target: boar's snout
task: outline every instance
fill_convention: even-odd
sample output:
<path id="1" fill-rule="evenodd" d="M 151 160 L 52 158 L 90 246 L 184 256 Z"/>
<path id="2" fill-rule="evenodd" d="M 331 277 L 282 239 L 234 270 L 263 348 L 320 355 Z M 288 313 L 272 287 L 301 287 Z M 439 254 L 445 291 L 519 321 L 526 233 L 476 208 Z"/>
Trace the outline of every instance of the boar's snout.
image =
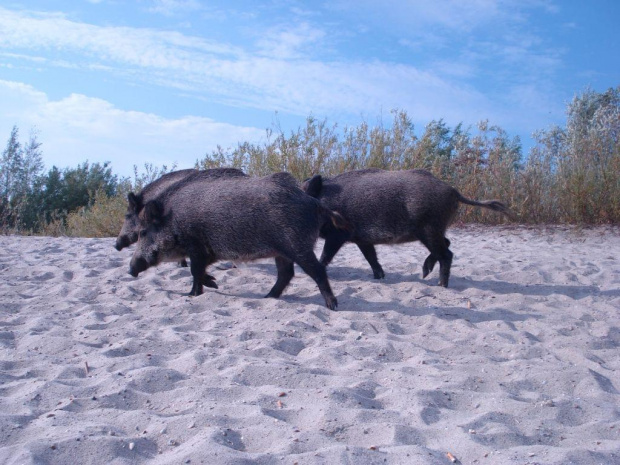
<path id="1" fill-rule="evenodd" d="M 124 236 L 120 236 L 117 238 L 115 246 L 116 250 L 120 251 L 124 248 L 129 246 L 130 245 L 130 241 L 128 236 L 126 235 L 122 235 Z"/>
<path id="2" fill-rule="evenodd" d="M 139 258 L 133 258 L 131 261 L 130 265 L 129 274 L 134 277 L 137 277 L 140 273 L 144 271 L 148 268 L 148 264 L 146 260 L 141 257 L 137 257 Z"/>

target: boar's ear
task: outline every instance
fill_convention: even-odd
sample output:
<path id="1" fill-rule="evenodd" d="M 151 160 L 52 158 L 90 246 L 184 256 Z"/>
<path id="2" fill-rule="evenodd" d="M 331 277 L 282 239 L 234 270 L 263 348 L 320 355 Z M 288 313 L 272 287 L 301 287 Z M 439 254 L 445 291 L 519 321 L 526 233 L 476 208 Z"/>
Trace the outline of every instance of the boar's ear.
<path id="1" fill-rule="evenodd" d="M 133 192 L 129 192 L 127 196 L 128 201 L 130 209 L 136 212 L 140 211 L 142 207 L 141 197 L 139 197 L 135 194 Z"/>
<path id="2" fill-rule="evenodd" d="M 145 205 L 144 212 L 147 223 L 157 225 L 162 223 L 163 219 L 163 207 L 158 201 L 154 200 L 149 202 Z"/>
<path id="3" fill-rule="evenodd" d="M 309 195 L 313 197 L 318 198 L 320 195 L 322 188 L 322 176 L 317 174 L 311 178 L 304 181 L 302 185 L 302 189 Z"/>

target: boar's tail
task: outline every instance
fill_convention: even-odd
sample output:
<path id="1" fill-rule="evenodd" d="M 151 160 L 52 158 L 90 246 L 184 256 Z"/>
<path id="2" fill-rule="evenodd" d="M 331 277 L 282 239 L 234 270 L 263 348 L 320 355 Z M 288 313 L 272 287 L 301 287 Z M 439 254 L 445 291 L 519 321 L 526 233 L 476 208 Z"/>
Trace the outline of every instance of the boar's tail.
<path id="1" fill-rule="evenodd" d="M 465 197 L 458 193 L 458 198 L 459 202 L 474 206 L 477 206 L 490 209 L 501 213 L 507 216 L 512 219 L 516 218 L 515 217 L 514 213 L 506 206 L 501 202 L 496 200 L 484 201 L 477 201 L 469 199 Z"/>
<path id="2" fill-rule="evenodd" d="M 331 222 L 335 228 L 348 231 L 352 230 L 351 226 L 343 216 L 337 212 L 328 209 L 319 204 L 320 212 L 324 222 Z"/>

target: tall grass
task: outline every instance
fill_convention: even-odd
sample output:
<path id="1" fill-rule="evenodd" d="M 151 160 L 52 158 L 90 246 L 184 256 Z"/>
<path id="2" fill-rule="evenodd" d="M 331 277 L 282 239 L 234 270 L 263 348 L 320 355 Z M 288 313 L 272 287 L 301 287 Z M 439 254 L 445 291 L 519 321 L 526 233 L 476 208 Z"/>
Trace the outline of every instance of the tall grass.
<path id="1" fill-rule="evenodd" d="M 394 110 L 388 126 L 381 121 L 372 127 L 366 122 L 339 130 L 336 124 L 332 125 L 312 117 L 307 118 L 306 125 L 289 134 L 268 132 L 267 141 L 260 145 L 243 143 L 228 151 L 220 148 L 197 162 L 196 167 L 236 166 L 251 175 L 260 176 L 277 171 L 288 171 L 301 181 L 316 173 L 331 176 L 350 170 L 373 167 L 391 170 L 423 168 L 457 188 L 465 196 L 474 199 L 497 199 L 506 202 L 516 214 L 519 223 L 540 224 L 620 224 L 620 87 L 601 93 L 587 90 L 573 99 L 567 106 L 567 123 L 566 128 L 554 127 L 534 133 L 536 144 L 524 158 L 519 137 L 511 137 L 501 128 L 483 120 L 474 128 L 448 127 L 443 120 L 431 121 L 418 138 L 407 112 Z M 484 209 L 462 208 L 457 221 L 493 223 L 506 222 L 505 218 Z"/>
<path id="2" fill-rule="evenodd" d="M 287 171 L 301 181 L 317 173 L 330 177 L 346 171 L 367 168 L 379 168 L 389 170 L 414 169 L 426 169 L 459 189 L 465 196 L 476 199 L 487 198 L 505 199 L 510 204 L 519 203 L 516 195 L 521 149 L 518 138 L 512 139 L 499 127 L 491 126 L 485 121 L 480 123 L 475 134 L 459 125 L 453 131 L 442 120 L 429 122 L 420 138 L 416 136 L 412 122 L 404 111 L 392 111 L 392 122 L 387 127 L 381 123 L 373 127 L 365 122 L 356 127 L 345 127 L 340 134 L 336 125 L 329 126 L 325 120 L 321 121 L 311 117 L 306 120 L 306 125 L 287 136 L 281 131 L 274 138 L 272 132 L 263 145 L 254 145 L 246 142 L 227 152 L 219 148 L 198 162 L 196 166 L 203 169 L 224 166 L 234 166 L 253 176 L 261 176 L 278 171 Z M 497 215 L 474 209 L 462 209 L 459 221 L 498 222 Z"/>

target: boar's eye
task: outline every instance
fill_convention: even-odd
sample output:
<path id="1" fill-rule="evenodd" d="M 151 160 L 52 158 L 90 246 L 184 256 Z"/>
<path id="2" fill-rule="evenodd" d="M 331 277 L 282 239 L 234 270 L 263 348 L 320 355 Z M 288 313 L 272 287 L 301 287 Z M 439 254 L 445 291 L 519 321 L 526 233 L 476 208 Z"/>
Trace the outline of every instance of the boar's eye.
<path id="1" fill-rule="evenodd" d="M 146 229 L 142 229 L 139 233 L 139 238 L 144 237 L 146 236 L 147 232 L 147 230 Z"/>

